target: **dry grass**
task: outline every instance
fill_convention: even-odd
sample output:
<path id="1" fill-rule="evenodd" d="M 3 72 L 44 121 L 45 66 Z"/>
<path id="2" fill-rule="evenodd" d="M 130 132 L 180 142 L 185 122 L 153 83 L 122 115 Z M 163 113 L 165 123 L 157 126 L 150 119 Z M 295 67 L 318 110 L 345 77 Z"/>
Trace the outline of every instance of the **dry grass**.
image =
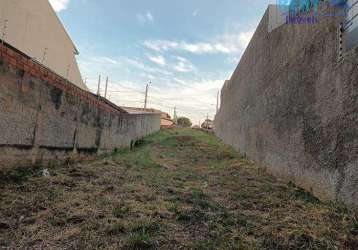
<path id="1" fill-rule="evenodd" d="M 322 203 L 310 194 L 289 183 L 279 182 L 256 168 L 251 162 L 231 148 L 223 145 L 213 136 L 193 130 L 171 130 L 158 133 L 145 139 L 132 151 L 126 150 L 96 161 L 64 166 L 50 166 L 49 171 L 52 176 L 42 177 L 41 168 L 19 169 L 0 177 L 0 249 L 195 249 L 358 249 L 358 229 L 357 214 L 346 210 L 343 206 Z"/>

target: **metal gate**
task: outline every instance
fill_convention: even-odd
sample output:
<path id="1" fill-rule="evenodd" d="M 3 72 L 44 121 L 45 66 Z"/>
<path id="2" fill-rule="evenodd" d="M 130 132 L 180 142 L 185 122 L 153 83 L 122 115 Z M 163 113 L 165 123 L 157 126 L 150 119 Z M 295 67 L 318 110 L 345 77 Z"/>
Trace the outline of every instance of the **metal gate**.
<path id="1" fill-rule="evenodd" d="M 349 50 L 357 46 L 358 46 L 358 0 L 349 0 L 347 1 L 348 5 L 348 11 L 347 13 L 345 26 L 344 28 L 347 35 L 347 49 Z"/>

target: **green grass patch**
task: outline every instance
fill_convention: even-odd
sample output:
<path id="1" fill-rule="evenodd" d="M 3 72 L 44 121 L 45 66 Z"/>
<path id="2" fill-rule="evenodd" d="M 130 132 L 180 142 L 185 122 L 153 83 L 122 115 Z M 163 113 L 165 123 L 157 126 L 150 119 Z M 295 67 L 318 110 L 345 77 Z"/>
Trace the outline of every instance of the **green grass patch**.
<path id="1" fill-rule="evenodd" d="M 301 188 L 296 186 L 294 183 L 290 182 L 289 181 L 288 186 L 289 187 L 292 194 L 293 198 L 301 200 L 308 203 L 318 203 L 320 202 L 318 198 L 315 197 L 312 193 L 308 192 L 305 190 Z"/>
<path id="2" fill-rule="evenodd" d="M 15 249 L 40 249 L 46 246 L 60 246 L 66 249 L 358 249 L 358 235 L 357 212 L 349 210 L 339 203 L 325 203 L 320 201 L 310 193 L 294 185 L 281 182 L 267 175 L 244 155 L 224 144 L 214 136 L 197 130 L 187 129 L 174 129 L 161 131 L 139 141 L 130 149 L 120 149 L 116 153 L 101 157 L 97 160 L 67 165 L 57 165 L 55 161 L 49 164 L 50 176 L 45 177 L 41 175 L 41 169 L 35 168 L 16 169 L 1 177 L 0 222 L 0 248 Z"/>

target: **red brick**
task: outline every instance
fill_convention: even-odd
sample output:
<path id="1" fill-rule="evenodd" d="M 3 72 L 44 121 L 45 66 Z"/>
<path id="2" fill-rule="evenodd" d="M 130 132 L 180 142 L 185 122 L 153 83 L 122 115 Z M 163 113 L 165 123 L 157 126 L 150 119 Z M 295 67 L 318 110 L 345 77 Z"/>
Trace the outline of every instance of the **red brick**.
<path id="1" fill-rule="evenodd" d="M 24 68 L 25 73 L 26 72 L 29 72 L 31 68 L 27 65 L 25 63 Z"/>
<path id="2" fill-rule="evenodd" d="M 9 57 L 8 62 L 10 64 L 13 66 L 17 65 L 16 64 L 16 60 L 13 58 Z"/>

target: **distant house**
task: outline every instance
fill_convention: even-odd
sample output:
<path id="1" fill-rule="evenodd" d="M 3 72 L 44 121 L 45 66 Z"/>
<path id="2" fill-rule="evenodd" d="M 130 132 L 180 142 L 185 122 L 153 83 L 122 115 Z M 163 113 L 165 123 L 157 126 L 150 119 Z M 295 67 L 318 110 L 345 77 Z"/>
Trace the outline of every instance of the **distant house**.
<path id="1" fill-rule="evenodd" d="M 131 107 L 121 106 L 122 109 L 131 114 L 135 114 L 152 113 L 161 113 L 161 111 L 153 109 L 148 109 L 135 107 Z"/>
<path id="2" fill-rule="evenodd" d="M 76 57 L 79 53 L 70 37 L 63 26 L 57 15 L 47 0 L 0 0 L 0 39 L 14 48 L 27 55 L 32 59 L 45 66 L 60 76 L 68 80 L 79 87 L 84 90 L 88 90 L 82 79 L 76 59 Z"/>
<path id="3" fill-rule="evenodd" d="M 206 129 L 210 129 L 208 130 L 214 129 L 214 122 L 212 120 L 208 119 L 207 119 L 201 124 L 201 128 Z"/>
<path id="4" fill-rule="evenodd" d="M 170 128 L 175 126 L 174 122 L 171 118 L 169 114 L 162 112 L 161 115 L 161 126 L 162 130 L 164 128 Z"/>
<path id="5" fill-rule="evenodd" d="M 171 118 L 169 114 L 156 109 L 146 108 L 148 109 L 142 108 L 130 107 L 126 107 L 122 106 L 121 108 L 127 112 L 131 114 L 150 113 L 161 113 L 161 125 L 160 123 L 161 129 L 174 127 L 175 126 L 174 122 Z"/>

